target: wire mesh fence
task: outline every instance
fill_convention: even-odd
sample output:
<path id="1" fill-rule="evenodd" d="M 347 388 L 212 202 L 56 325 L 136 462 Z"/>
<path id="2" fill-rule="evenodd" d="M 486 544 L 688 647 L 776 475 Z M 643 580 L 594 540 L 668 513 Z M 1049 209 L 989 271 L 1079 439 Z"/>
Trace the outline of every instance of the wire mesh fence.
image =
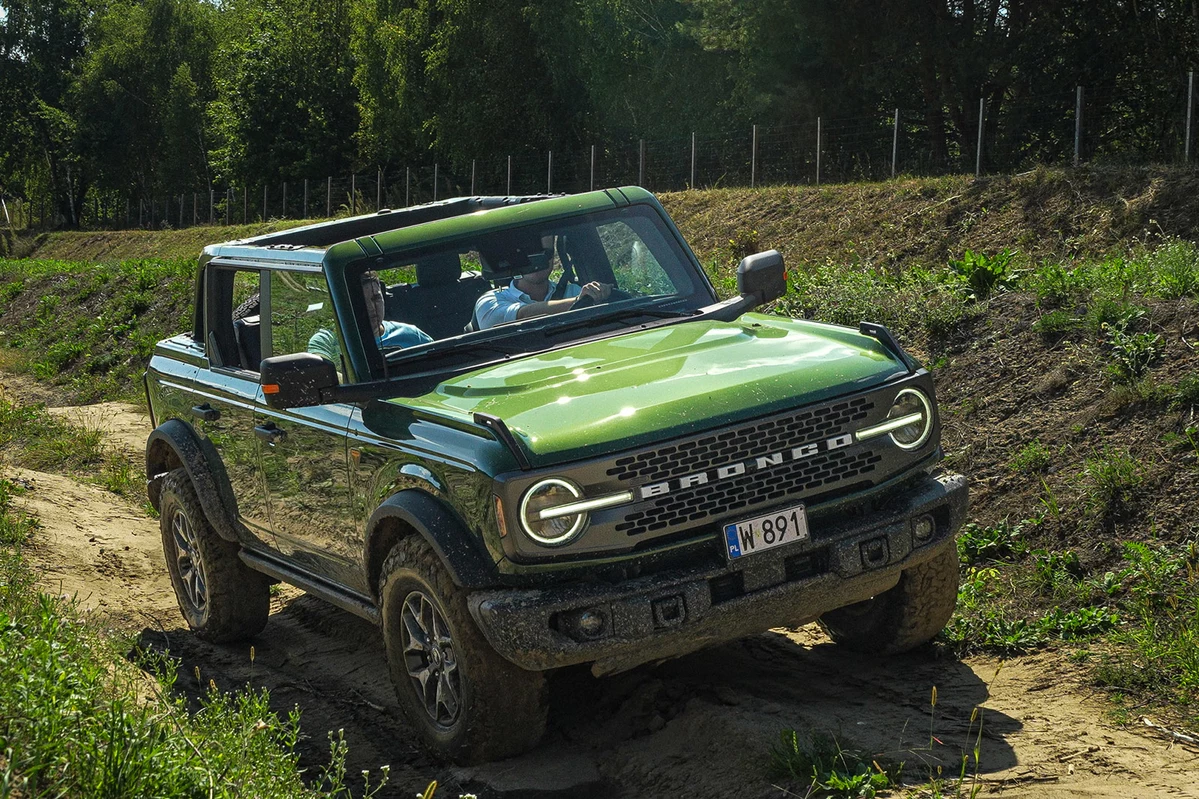
<path id="1" fill-rule="evenodd" d="M 1195 100 L 1193 72 L 1180 88 L 1115 86 L 1076 87 L 1046 94 L 982 98 L 973 108 L 895 109 L 887 114 L 813 119 L 803 123 L 671 138 L 602 143 L 562 151 L 526 150 L 499 157 L 473 159 L 468 163 L 422 163 L 283 183 L 251 179 L 170 193 L 125 196 L 117 192 L 90 191 L 75 220 L 68 220 L 49 196 L 0 198 L 8 228 L 41 230 L 73 225 L 85 229 L 156 229 L 352 215 L 410 206 L 455 196 L 572 193 L 632 183 L 657 192 L 705 188 L 882 181 L 899 175 L 930 176 L 953 173 L 989 174 L 1022 171 L 1035 166 L 1178 164 L 1191 162 Z"/>

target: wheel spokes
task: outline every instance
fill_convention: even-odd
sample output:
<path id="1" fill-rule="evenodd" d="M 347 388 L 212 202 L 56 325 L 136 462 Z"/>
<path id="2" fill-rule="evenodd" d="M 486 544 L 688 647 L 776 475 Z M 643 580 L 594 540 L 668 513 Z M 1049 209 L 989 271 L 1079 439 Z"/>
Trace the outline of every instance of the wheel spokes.
<path id="1" fill-rule="evenodd" d="M 450 725 L 456 721 L 461 711 L 461 687 L 454 650 L 452 631 L 438 607 L 430 597 L 419 591 L 414 591 L 406 597 L 401 607 L 400 630 L 405 669 L 418 699 L 430 719 L 440 725 Z"/>
<path id="2" fill-rule="evenodd" d="M 207 593 L 206 578 L 202 558 L 199 551 L 197 537 L 189 519 L 182 511 L 177 511 L 172 521 L 172 536 L 175 546 L 176 563 L 185 598 L 195 611 L 202 613 L 206 610 Z"/>

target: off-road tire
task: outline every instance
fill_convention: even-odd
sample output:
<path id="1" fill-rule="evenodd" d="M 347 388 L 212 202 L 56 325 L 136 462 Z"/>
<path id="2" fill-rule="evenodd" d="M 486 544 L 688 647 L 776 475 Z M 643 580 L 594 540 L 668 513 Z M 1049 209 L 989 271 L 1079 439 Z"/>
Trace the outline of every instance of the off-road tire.
<path id="1" fill-rule="evenodd" d="M 904 571 L 897 585 L 874 598 L 825 613 L 819 623 L 835 642 L 855 651 L 884 654 L 896 654 L 908 651 L 928 642 L 942 630 L 952 615 L 956 602 L 959 579 L 959 563 L 956 548 L 950 545 L 944 552 L 925 562 Z"/>
<path id="2" fill-rule="evenodd" d="M 381 567 L 380 594 L 384 638 L 392 681 L 402 710 L 429 749 L 436 754 L 459 763 L 476 763 L 509 757 L 531 749 L 540 741 L 545 729 L 548 704 L 545 674 L 519 668 L 494 651 L 477 627 L 467 608 L 465 591 L 456 586 L 435 552 L 421 537 L 412 535 L 396 544 Z M 452 661 L 457 679 L 458 713 L 443 724 L 428 710 L 409 671 L 409 663 L 428 663 L 435 658 L 439 665 Z M 407 660 L 402 627 L 406 601 L 419 605 L 423 598 L 438 612 L 448 627 L 449 647 L 438 646 L 438 656 L 411 651 Z"/>
<path id="3" fill-rule="evenodd" d="M 160 524 L 164 553 L 170 577 L 183 616 L 197 637 L 213 642 L 227 642 L 252 637 L 263 629 L 269 618 L 269 578 L 248 568 L 238 557 L 240 546 L 220 537 L 208 523 L 189 477 L 183 468 L 172 470 L 164 479 L 160 496 Z M 204 602 L 198 602 L 195 578 L 197 568 L 202 581 Z"/>

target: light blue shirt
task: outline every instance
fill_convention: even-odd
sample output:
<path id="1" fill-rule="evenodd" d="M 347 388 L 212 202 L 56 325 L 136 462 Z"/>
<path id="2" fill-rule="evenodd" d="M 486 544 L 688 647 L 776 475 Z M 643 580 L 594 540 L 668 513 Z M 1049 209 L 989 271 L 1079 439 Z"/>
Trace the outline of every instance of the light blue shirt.
<path id="1" fill-rule="evenodd" d="M 375 339 L 380 348 L 407 348 L 430 342 L 434 339 L 412 324 L 383 320 L 383 333 Z M 321 328 L 308 340 L 307 351 L 321 356 L 333 362 L 341 372 L 342 368 L 340 344 L 336 336 L 331 330 Z"/>
<path id="2" fill-rule="evenodd" d="M 515 321 L 520 308 L 538 302 L 516 287 L 514 279 L 507 287 L 493 290 L 482 295 L 476 303 L 475 314 L 481 329 L 486 329 L 507 322 Z M 579 296 L 581 289 L 578 284 L 570 283 L 566 288 L 563 298 L 571 298 Z M 556 284 L 550 280 L 546 298 L 549 299 L 555 290 Z"/>

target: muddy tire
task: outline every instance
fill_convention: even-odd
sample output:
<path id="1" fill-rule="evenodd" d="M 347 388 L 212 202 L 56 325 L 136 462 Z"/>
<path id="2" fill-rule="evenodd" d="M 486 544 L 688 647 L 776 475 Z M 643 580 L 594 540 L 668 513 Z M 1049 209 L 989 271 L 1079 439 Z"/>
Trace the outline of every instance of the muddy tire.
<path id="1" fill-rule="evenodd" d="M 956 603 L 959 580 L 959 565 L 956 547 L 952 547 L 930 560 L 904 571 L 897 585 L 885 592 L 868 600 L 826 613 L 820 618 L 820 624 L 835 642 L 853 650 L 869 653 L 894 654 L 908 651 L 928 642 L 940 632 L 950 619 Z"/>
<path id="2" fill-rule="evenodd" d="M 467 608 L 465 592 L 457 587 L 431 547 L 420 536 L 412 536 L 397 543 L 383 564 L 380 583 L 383 629 L 391 676 L 401 708 L 430 751 L 458 763 L 477 763 L 516 755 L 535 746 L 544 733 L 548 709 L 545 674 L 523 670 L 498 655 L 479 631 Z"/>
<path id="3" fill-rule="evenodd" d="M 208 523 L 186 470 L 180 468 L 172 471 L 163 479 L 160 498 L 160 524 L 164 553 L 171 581 L 183 616 L 198 637 L 213 642 L 227 642 L 251 637 L 263 630 L 269 615 L 269 579 L 248 568 L 238 557 L 240 545 L 222 539 Z"/>

